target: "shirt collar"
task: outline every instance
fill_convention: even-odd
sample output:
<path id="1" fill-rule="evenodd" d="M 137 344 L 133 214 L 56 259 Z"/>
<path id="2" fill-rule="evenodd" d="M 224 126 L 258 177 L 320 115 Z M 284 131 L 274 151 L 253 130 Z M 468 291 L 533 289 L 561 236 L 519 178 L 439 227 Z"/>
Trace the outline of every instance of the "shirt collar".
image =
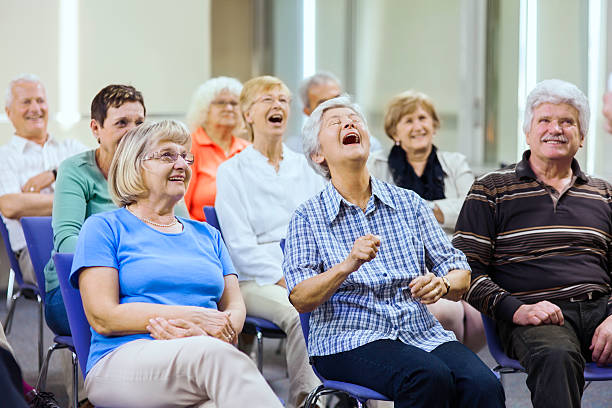
<path id="1" fill-rule="evenodd" d="M 14 134 L 11 139 L 11 144 L 19 153 L 24 153 L 27 146 L 41 146 L 31 141 L 16 134 Z M 55 140 L 48 132 L 48 136 L 44 146 L 48 144 L 52 145 L 57 144 Z"/>
<path id="2" fill-rule="evenodd" d="M 338 215 L 340 209 L 340 205 L 344 202 L 346 206 L 350 204 L 343 198 L 333 185 L 331 181 L 329 181 L 321 193 L 324 207 L 328 223 L 332 223 Z M 370 182 L 372 190 L 372 195 L 376 200 L 369 200 L 366 210 L 366 214 L 374 210 L 377 200 L 386 205 L 394 209 L 396 208 L 395 204 L 384 183 L 374 177 L 370 177 Z"/>
<path id="3" fill-rule="evenodd" d="M 192 138 L 198 145 L 205 146 L 217 146 L 207 134 L 205 130 L 202 127 L 198 127 L 192 134 Z M 242 147 L 242 143 L 236 137 L 232 135 L 229 154 L 233 154 Z"/>
<path id="4" fill-rule="evenodd" d="M 527 150 L 523 153 L 522 160 L 518 163 L 517 163 L 515 171 L 516 175 L 519 179 L 523 178 L 527 178 L 537 180 L 537 178 L 531 167 L 529 163 L 529 159 L 531 154 L 531 150 Z M 577 160 L 573 157 L 571 165 L 572 171 L 576 178 L 584 182 L 588 182 L 588 178 L 586 174 L 582 171 L 579 165 Z"/>

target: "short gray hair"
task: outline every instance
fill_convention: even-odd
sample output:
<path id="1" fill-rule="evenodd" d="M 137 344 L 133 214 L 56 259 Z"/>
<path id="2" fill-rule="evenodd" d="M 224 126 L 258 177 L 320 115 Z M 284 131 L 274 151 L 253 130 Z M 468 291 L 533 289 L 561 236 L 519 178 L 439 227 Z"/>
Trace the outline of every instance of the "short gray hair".
<path id="1" fill-rule="evenodd" d="M 7 88 L 5 96 L 5 107 L 9 107 L 12 103 L 13 95 L 12 91 L 14 86 L 19 83 L 25 82 L 36 83 L 40 84 L 44 90 L 44 85 L 38 76 L 30 73 L 22 73 L 17 76 L 10 81 Z"/>
<path id="2" fill-rule="evenodd" d="M 188 129 L 182 122 L 173 120 L 164 120 L 157 122 L 149 122 L 136 127 L 125 134 L 119 143 L 109 168 L 108 181 L 109 192 L 114 203 L 120 207 L 126 206 L 134 203 L 148 192 L 143 180 L 142 164 L 151 147 L 160 142 L 173 142 L 184 146 L 189 150 L 191 146 L 191 137 Z"/>
<path id="3" fill-rule="evenodd" d="M 539 82 L 529 94 L 527 98 L 524 115 L 523 130 L 526 135 L 529 132 L 533 118 L 533 112 L 536 107 L 544 103 L 559 104 L 564 103 L 573 106 L 578 112 L 578 123 L 580 132 L 583 137 L 586 137 L 589 128 L 590 110 L 588 100 L 584 93 L 575 85 L 569 82 L 557 79 L 550 79 Z"/>
<path id="4" fill-rule="evenodd" d="M 223 91 L 226 90 L 235 95 L 238 100 L 243 87 L 241 83 L 235 78 L 220 76 L 208 80 L 201 84 L 194 93 L 186 117 L 189 128 L 193 131 L 202 126 L 205 121 L 206 121 L 211 102 Z"/>
<path id="5" fill-rule="evenodd" d="M 306 120 L 302 130 L 302 135 L 303 151 L 310 166 L 319 174 L 329 180 L 331 176 L 328 165 L 325 162 L 321 164 L 314 161 L 311 156 L 320 152 L 319 134 L 321 130 L 324 113 L 328 110 L 336 108 L 346 108 L 350 109 L 358 115 L 363 122 L 365 131 L 370 134 L 365 116 L 358 105 L 352 101 L 349 95 L 345 94 L 340 96 L 326 101 L 318 106 Z"/>
<path id="6" fill-rule="evenodd" d="M 341 83 L 337 77 L 331 73 L 323 71 L 306 78 L 300 83 L 299 90 L 299 95 L 301 100 L 304 107 L 310 108 L 309 99 L 309 89 L 314 86 L 325 84 L 331 82 L 336 83 L 340 87 Z"/>

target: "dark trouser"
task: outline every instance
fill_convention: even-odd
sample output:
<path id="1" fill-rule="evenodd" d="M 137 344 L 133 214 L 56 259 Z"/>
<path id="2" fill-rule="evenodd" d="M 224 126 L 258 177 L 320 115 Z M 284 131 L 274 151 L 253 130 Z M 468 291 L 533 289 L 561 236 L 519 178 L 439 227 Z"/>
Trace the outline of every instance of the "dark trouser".
<path id="1" fill-rule="evenodd" d="M 501 343 L 509 357 L 519 360 L 528 373 L 527 385 L 531 392 L 531 399 L 535 408 L 553 407 L 557 408 L 570 407 L 580 408 L 584 384 L 584 373 L 585 362 L 591 360 L 591 353 L 589 349 L 595 329 L 606 317 L 607 295 L 595 300 L 574 303 L 567 301 L 551 301 L 561 308 L 564 318 L 564 325 L 519 326 L 505 322 L 498 322 L 498 331 Z"/>
<path id="2" fill-rule="evenodd" d="M 398 340 L 378 340 L 352 350 L 331 355 L 313 357 L 315 368 L 327 379 L 348 382 L 368 387 L 393 399 L 395 408 L 419 407 L 438 408 L 450 407 L 481 408 L 504 407 L 505 396 L 502 386 L 490 369 L 472 352 L 457 341 L 443 343 L 430 353 L 413 346 L 407 345 Z"/>
<path id="3" fill-rule="evenodd" d="M 8 407 L 13 407 L 18 408 L 22 407 L 26 408 L 27 405 L 23 395 L 22 377 L 21 372 L 14 358 L 10 352 L 0 347 L 0 395 L 2 401 L 0 405 Z"/>
<path id="4" fill-rule="evenodd" d="M 59 286 L 47 292 L 46 291 L 44 309 L 46 322 L 50 329 L 57 335 L 71 336 L 71 333 L 69 323 L 60 287 Z"/>

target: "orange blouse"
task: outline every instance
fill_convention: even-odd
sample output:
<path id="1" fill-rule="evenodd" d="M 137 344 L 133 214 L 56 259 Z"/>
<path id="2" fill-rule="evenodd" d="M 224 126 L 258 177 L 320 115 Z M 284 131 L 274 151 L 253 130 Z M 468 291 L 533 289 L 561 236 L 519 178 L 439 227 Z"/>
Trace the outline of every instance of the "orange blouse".
<path id="1" fill-rule="evenodd" d="M 192 173 L 191 180 L 185 195 L 185 202 L 188 210 L 192 218 L 201 221 L 205 221 L 205 217 L 203 211 L 203 206 L 214 206 L 216 191 L 216 176 L 217 170 L 220 164 L 240 152 L 251 143 L 243 139 L 232 136 L 232 140 L 227 157 L 222 148 L 213 142 L 202 127 L 200 127 L 192 133 L 192 152 L 195 157 L 195 161 L 192 167 Z"/>

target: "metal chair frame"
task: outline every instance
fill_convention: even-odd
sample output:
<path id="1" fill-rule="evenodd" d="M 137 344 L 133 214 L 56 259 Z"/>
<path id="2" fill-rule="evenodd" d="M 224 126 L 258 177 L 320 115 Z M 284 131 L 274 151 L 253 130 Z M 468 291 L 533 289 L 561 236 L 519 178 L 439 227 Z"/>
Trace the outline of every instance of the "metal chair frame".
<path id="1" fill-rule="evenodd" d="M 373 390 L 359 385 L 340 381 L 327 380 L 317 371 L 315 366 L 311 362 L 311 366 L 317 377 L 321 380 L 322 384 L 313 390 L 308 396 L 304 404 L 304 408 L 310 408 L 314 407 L 316 403 L 321 396 L 332 394 L 343 394 L 356 400 L 359 408 L 364 407 L 366 402 L 370 400 L 392 401 L 388 397 Z M 308 313 L 300 313 L 300 321 L 306 344 L 308 344 L 309 326 L 310 312 Z"/>
<path id="2" fill-rule="evenodd" d="M 6 335 L 10 334 L 12 326 L 17 300 L 24 299 L 35 301 L 38 305 L 38 369 L 42 369 L 44 352 L 43 341 L 43 323 L 44 319 L 43 312 L 43 299 L 38 286 L 25 282 L 16 256 L 11 247 L 9 234 L 3 219 L 0 218 L 0 234 L 2 237 L 9 260 L 10 265 L 9 280 L 7 292 L 7 304 L 8 312 L 3 324 Z M 18 287 L 17 291 L 13 293 L 15 280 L 17 281 Z"/>
<path id="3" fill-rule="evenodd" d="M 45 299 L 45 282 L 44 269 L 50 258 L 53 247 L 53 232 L 51 222 L 51 217 L 23 217 L 21 220 L 22 227 L 38 283 L 39 297 L 44 305 Z M 54 333 L 54 343 L 48 350 L 42 365 L 39 369 L 39 375 L 37 380 L 36 389 L 45 391 L 49 360 L 55 350 L 64 349 L 70 350 L 72 354 L 73 376 L 73 406 L 78 406 L 78 362 L 74 347 L 72 336 L 61 336 Z"/>

